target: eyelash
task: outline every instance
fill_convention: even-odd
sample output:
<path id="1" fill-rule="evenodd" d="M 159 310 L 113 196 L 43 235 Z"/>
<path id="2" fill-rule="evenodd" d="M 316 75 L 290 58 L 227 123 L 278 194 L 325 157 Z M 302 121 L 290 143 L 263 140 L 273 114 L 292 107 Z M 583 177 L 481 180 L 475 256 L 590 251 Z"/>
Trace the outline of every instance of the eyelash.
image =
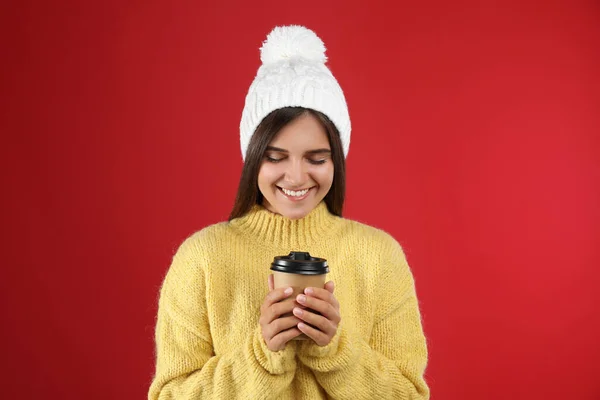
<path id="1" fill-rule="evenodd" d="M 314 160 L 308 159 L 308 162 L 314 165 L 320 165 L 324 164 L 327 160 L 326 159 L 320 160 Z M 279 162 L 284 160 L 284 158 L 278 159 L 267 156 L 266 155 L 266 160 L 271 163 L 279 163 Z"/>

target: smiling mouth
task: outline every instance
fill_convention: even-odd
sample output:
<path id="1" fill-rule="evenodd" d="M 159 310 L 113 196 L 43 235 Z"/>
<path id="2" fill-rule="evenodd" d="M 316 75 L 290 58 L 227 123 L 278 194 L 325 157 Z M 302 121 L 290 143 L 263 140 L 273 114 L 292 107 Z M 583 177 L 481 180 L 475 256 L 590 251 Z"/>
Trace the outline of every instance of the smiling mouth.
<path id="1" fill-rule="evenodd" d="M 302 189 L 304 190 L 299 190 L 293 191 L 295 190 L 289 190 L 284 188 L 278 187 L 279 190 L 289 198 L 298 199 L 305 197 L 312 188 Z"/>

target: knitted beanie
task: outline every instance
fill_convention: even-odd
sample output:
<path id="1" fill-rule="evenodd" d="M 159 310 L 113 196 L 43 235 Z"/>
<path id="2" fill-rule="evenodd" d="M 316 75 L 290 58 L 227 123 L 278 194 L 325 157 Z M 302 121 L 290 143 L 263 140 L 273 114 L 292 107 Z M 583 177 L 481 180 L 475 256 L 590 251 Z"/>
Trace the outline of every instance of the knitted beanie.
<path id="1" fill-rule="evenodd" d="M 345 157 L 349 151 L 351 125 L 346 101 L 341 87 L 325 64 L 327 60 L 324 43 L 313 31 L 301 26 L 275 27 L 261 47 L 261 65 L 246 97 L 240 125 L 240 138 L 242 154 L 244 161 L 250 140 L 260 122 L 272 111 L 286 107 L 303 107 L 318 111 L 326 115 L 333 123 L 339 131 Z"/>

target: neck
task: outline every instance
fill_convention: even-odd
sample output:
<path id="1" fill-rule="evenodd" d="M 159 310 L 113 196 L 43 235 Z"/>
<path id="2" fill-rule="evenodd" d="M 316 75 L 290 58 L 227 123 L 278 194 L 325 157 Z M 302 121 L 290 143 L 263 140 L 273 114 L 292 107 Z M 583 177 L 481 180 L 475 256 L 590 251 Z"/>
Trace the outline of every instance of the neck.
<path id="1" fill-rule="evenodd" d="M 272 212 L 259 205 L 254 206 L 245 216 L 231 220 L 232 226 L 239 230 L 244 236 L 263 244 L 273 245 L 287 251 L 308 249 L 314 244 L 322 241 L 336 232 L 339 225 L 340 218 L 329 213 L 326 204 L 322 202 L 306 216 L 300 219 L 294 220 Z"/>

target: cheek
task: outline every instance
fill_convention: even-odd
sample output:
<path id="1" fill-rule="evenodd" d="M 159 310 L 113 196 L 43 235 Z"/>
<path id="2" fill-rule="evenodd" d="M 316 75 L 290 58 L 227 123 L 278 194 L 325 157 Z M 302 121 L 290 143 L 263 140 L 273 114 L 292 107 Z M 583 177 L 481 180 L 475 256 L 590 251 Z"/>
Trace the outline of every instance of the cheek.
<path id="1" fill-rule="evenodd" d="M 313 174 L 314 179 L 318 182 L 319 186 L 323 189 L 329 190 L 333 182 L 334 172 L 333 166 L 332 165 L 328 167 L 320 169 Z"/>
<path id="2" fill-rule="evenodd" d="M 277 180 L 278 174 L 277 169 L 273 165 L 267 164 L 263 164 L 259 170 L 258 178 L 258 182 L 259 186 L 265 186 L 272 185 Z"/>

